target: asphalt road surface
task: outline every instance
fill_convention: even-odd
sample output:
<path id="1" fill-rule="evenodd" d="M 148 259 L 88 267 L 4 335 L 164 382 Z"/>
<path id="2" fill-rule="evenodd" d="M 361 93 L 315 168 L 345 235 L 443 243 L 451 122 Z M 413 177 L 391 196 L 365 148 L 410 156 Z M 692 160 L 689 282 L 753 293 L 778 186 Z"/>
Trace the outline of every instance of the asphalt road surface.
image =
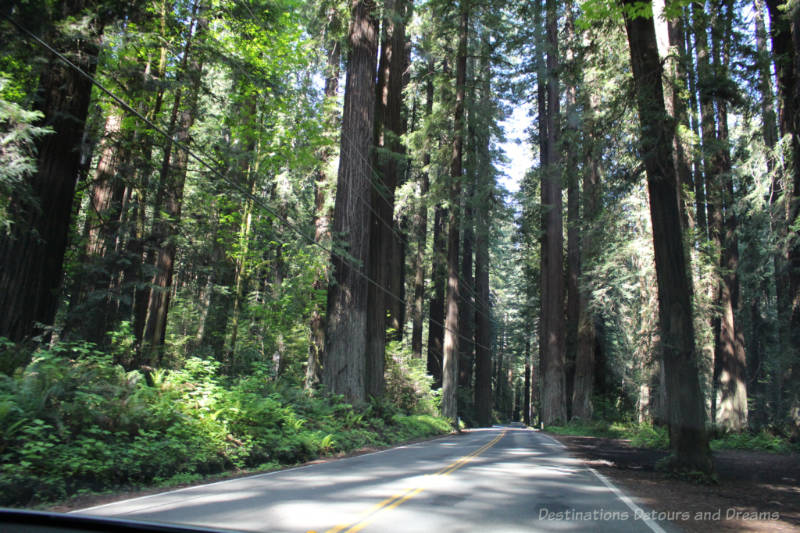
<path id="1" fill-rule="evenodd" d="M 148 521 L 185 524 L 241 531 L 341 533 L 370 532 L 440 532 L 606 531 L 613 532 L 636 531 L 650 532 L 677 531 L 676 527 L 636 503 L 607 480 L 566 453 L 561 444 L 540 432 L 518 427 L 495 427 L 480 429 L 374 453 L 163 493 L 81 510 L 76 513 Z"/>

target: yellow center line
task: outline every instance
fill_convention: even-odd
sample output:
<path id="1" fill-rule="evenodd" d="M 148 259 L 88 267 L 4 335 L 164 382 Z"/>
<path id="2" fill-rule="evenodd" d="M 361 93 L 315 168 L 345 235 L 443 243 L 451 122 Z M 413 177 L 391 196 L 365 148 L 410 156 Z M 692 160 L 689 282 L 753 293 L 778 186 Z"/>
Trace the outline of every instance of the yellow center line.
<path id="1" fill-rule="evenodd" d="M 377 511 L 397 499 L 414 489 L 409 489 L 402 493 L 394 495 L 374 505 L 358 514 L 356 519 L 348 523 L 344 524 L 338 525 L 326 531 L 325 533 L 337 533 L 345 529 L 355 522 L 358 522 L 370 514 Z"/>
<path id="2" fill-rule="evenodd" d="M 393 503 L 380 511 L 393 509 L 416 495 L 424 490 L 422 487 L 415 489 L 404 496 L 398 499 Z M 371 523 L 374 519 L 377 512 L 373 516 L 358 523 L 349 529 L 348 529 L 346 533 L 356 533 Z"/>
<path id="3" fill-rule="evenodd" d="M 415 488 L 409 488 L 382 501 L 362 512 L 353 520 L 347 523 L 338 525 L 326 531 L 325 533 L 338 533 L 344 530 L 348 533 L 356 533 L 371 523 L 379 513 L 385 510 L 393 509 L 425 490 L 424 486 Z M 446 476 L 466 465 L 470 461 L 496 444 L 506 434 L 507 430 L 504 430 L 501 434 L 479 448 L 437 471 L 431 476 Z"/>
<path id="4" fill-rule="evenodd" d="M 505 431 L 494 439 L 479 449 L 463 457 L 454 463 L 437 473 L 436 475 L 440 475 L 445 476 L 460 468 L 474 458 L 490 448 L 494 445 L 505 435 Z"/>

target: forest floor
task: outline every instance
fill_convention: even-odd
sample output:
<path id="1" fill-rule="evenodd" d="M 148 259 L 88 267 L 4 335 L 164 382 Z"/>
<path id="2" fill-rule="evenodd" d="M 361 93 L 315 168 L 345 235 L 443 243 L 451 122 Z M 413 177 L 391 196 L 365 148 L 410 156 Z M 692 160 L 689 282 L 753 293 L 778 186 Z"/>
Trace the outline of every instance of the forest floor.
<path id="1" fill-rule="evenodd" d="M 737 450 L 722 450 L 713 452 L 715 469 L 720 483 L 713 485 L 703 485 L 675 478 L 655 470 L 655 462 L 667 455 L 666 451 L 632 447 L 627 440 L 584 436 L 573 436 L 549 434 L 567 447 L 569 451 L 612 480 L 641 503 L 656 511 L 671 514 L 676 525 L 689 532 L 731 531 L 768 532 L 800 531 L 800 457 L 796 454 L 782 454 Z"/>

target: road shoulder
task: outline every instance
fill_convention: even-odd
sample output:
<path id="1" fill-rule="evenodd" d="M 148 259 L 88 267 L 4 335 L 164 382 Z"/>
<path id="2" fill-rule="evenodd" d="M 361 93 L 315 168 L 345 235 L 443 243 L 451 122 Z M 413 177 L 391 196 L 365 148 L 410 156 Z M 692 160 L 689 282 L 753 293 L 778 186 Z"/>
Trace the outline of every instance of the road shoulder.
<path id="1" fill-rule="evenodd" d="M 645 506 L 675 518 L 674 523 L 682 529 L 691 532 L 733 531 L 770 532 L 800 532 L 800 486 L 795 478 L 796 458 L 751 452 L 735 452 L 715 453 L 715 463 L 720 474 L 720 483 L 712 487 L 672 478 L 654 469 L 655 462 L 665 453 L 654 450 L 633 448 L 624 440 L 547 434 L 565 446 L 570 453 L 606 477 Z"/>
<path id="2" fill-rule="evenodd" d="M 232 480 L 281 472 L 334 461 L 365 455 L 380 453 L 390 450 L 423 442 L 433 441 L 459 434 L 453 432 L 448 434 L 417 438 L 402 442 L 380 447 L 365 447 L 345 453 L 321 457 L 302 463 L 291 465 L 283 465 L 279 468 L 269 470 L 247 469 L 235 471 L 229 471 L 207 476 L 194 482 L 148 487 L 134 488 L 127 490 L 117 490 L 104 493 L 94 493 L 75 496 L 65 501 L 43 507 L 41 510 L 53 512 L 67 513 L 128 500 Z"/>

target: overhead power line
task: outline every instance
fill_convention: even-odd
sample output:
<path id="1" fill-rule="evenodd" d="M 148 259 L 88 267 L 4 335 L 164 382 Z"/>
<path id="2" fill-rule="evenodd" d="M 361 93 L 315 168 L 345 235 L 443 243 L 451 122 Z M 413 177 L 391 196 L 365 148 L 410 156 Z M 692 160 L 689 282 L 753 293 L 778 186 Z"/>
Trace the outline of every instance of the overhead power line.
<path id="1" fill-rule="evenodd" d="M 199 164 L 207 169 L 213 174 L 227 183 L 245 197 L 251 200 L 292 231 L 311 244 L 330 254 L 335 255 L 356 272 L 357 275 L 383 292 L 388 296 L 407 306 L 408 302 L 361 271 L 360 267 L 350 260 L 348 255 L 337 252 L 334 247 L 327 247 L 302 231 L 299 226 L 282 216 L 277 209 L 269 205 L 262 199 L 232 180 L 224 173 L 210 164 L 195 151 L 169 134 L 167 130 L 153 122 L 108 89 L 94 77 L 73 63 L 70 59 L 6 14 L 0 12 L 0 17 L 4 18 L 22 33 L 32 39 L 39 45 L 47 50 L 64 63 L 89 81 L 112 100 L 117 105 L 149 126 L 155 131 L 172 142 L 174 146 L 182 150 Z M 430 318 L 431 322 L 469 342 L 474 342 L 475 346 L 488 350 L 492 348 L 477 343 L 455 331 L 438 321 Z M 279 241 L 283 244 L 289 244 L 284 241 Z"/>

